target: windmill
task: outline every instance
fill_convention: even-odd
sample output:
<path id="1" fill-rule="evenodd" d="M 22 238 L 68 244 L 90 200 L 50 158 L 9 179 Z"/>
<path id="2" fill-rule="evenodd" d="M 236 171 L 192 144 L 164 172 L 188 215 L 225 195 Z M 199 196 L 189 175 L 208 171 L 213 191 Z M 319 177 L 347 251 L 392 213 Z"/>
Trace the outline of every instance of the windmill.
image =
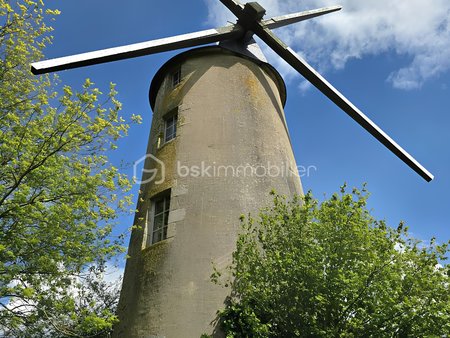
<path id="1" fill-rule="evenodd" d="M 219 46 L 210 46 L 185 52 L 168 61 L 155 76 L 150 91 L 150 99 L 154 114 L 145 167 L 148 171 L 142 179 L 143 202 L 138 205 L 139 213 L 135 219 L 144 219 L 141 230 L 133 231 L 119 309 L 121 323 L 115 334 L 129 337 L 146 335 L 175 337 L 198 335 L 209 330 L 208 326 L 225 295 L 223 290 L 214 289 L 208 278 L 211 268 L 210 261 L 220 264 L 227 263 L 234 243 L 236 217 L 242 212 L 257 210 L 266 201 L 263 197 L 271 187 L 285 194 L 302 193 L 298 177 L 279 175 L 275 177 L 214 177 L 213 181 L 206 177 L 181 175 L 176 164 L 181 163 L 183 170 L 205 159 L 225 165 L 240 166 L 242 158 L 247 158 L 249 165 L 265 163 L 284 163 L 291 169 L 296 168 L 282 109 L 285 98 L 284 85 L 279 75 L 264 59 L 254 42 L 253 35 L 257 36 L 332 101 L 422 177 L 429 182 L 433 176 L 309 65 L 272 33 L 272 29 L 340 10 L 338 6 L 264 19 L 265 9 L 255 2 L 243 5 L 232 0 L 220 0 L 238 19 L 236 24 L 179 36 L 33 63 L 32 72 L 37 74 L 91 65 L 183 48 L 219 42 Z M 163 163 L 165 171 L 160 170 Z"/>

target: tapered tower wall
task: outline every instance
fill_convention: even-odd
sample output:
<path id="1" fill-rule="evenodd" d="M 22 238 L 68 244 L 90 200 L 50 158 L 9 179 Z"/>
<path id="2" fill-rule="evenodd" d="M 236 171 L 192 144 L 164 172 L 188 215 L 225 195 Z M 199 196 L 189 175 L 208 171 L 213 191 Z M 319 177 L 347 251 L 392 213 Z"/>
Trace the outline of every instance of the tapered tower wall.
<path id="1" fill-rule="evenodd" d="M 213 264 L 220 269 L 230 264 L 239 227 L 240 214 L 255 213 L 262 207 L 270 205 L 271 199 L 269 193 L 272 189 L 289 196 L 302 193 L 300 179 L 295 175 L 296 167 L 283 111 L 285 88 L 279 74 L 267 64 L 238 55 L 218 47 L 207 47 L 186 52 L 170 60 L 158 73 L 152 83 L 150 98 L 154 112 L 147 153 L 156 156 L 147 158 L 144 168 L 159 170 L 151 182 L 142 184 L 135 222 L 136 227 L 132 232 L 118 312 L 120 321 L 115 330 L 115 337 L 199 337 L 203 333 L 212 334 L 217 310 L 222 308 L 229 290 L 213 284 L 210 280 Z M 150 245 L 154 220 L 154 199 L 163 194 L 170 194 L 170 210 L 167 229 L 167 238 Z M 176 137 L 168 142 L 164 142 L 165 119 L 174 114 L 178 115 Z M 173 86 L 173 75 L 181 69 L 181 82 Z M 154 175 L 153 171 L 143 174 L 143 183 Z"/>

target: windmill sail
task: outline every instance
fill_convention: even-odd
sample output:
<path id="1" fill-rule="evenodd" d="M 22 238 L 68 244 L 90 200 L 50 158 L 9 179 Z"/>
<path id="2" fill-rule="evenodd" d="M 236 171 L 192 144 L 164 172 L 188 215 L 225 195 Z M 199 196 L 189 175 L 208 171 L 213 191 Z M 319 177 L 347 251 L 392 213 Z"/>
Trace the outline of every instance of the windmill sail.
<path id="1" fill-rule="evenodd" d="M 200 45 L 229 40 L 238 40 L 242 38 L 246 32 L 242 26 L 238 25 L 229 25 L 219 28 L 211 29 L 154 40 L 122 46 L 57 58 L 36 62 L 31 64 L 31 70 L 33 74 L 43 74 L 63 70 L 127 59 L 147 55 L 179 49 L 184 48 L 195 47 Z M 334 6 L 296 13 L 272 18 L 264 21 L 264 25 L 270 28 L 277 28 L 297 22 L 333 12 L 342 8 L 339 6 Z"/>
<path id="2" fill-rule="evenodd" d="M 263 26 L 259 26 L 254 32 L 270 47 L 281 57 L 305 78 L 367 131 L 391 151 L 417 173 L 428 182 L 435 177 L 427 170 L 407 152 L 400 146 L 379 127 L 355 106 L 341 93 L 335 88 L 311 66 L 291 49 L 287 46 L 269 30 Z"/>
<path id="3" fill-rule="evenodd" d="M 237 24 L 214 29 L 207 30 L 161 39 L 80 54 L 33 63 L 30 68 L 34 74 L 38 74 L 119 60 L 171 50 L 196 46 L 220 41 L 233 40 L 246 44 L 251 40 L 253 33 L 258 36 L 282 58 L 340 108 L 417 173 L 427 181 L 431 181 L 435 177 L 400 146 L 335 88 L 312 67 L 279 39 L 270 29 L 276 28 L 340 10 L 340 6 L 327 7 L 262 20 L 266 10 L 256 2 L 248 3 L 244 5 L 234 0 L 220 0 L 238 19 Z"/>
<path id="4" fill-rule="evenodd" d="M 42 74 L 56 71 L 81 67 L 104 63 L 142 56 L 184 48 L 193 47 L 200 45 L 216 42 L 229 39 L 235 39 L 245 34 L 241 26 L 231 25 L 215 29 L 212 29 L 165 38 L 117 47 L 79 54 L 37 62 L 31 64 L 31 70 L 33 74 Z"/>
<path id="5" fill-rule="evenodd" d="M 336 89 L 311 66 L 278 38 L 261 20 L 254 20 L 249 23 L 249 17 L 257 18 L 257 13 L 261 11 L 262 7 L 256 3 L 248 3 L 244 6 L 233 0 L 219 0 L 238 17 L 238 22 L 244 22 L 247 30 L 251 31 L 259 37 L 282 58 L 304 77 L 366 130 L 390 150 L 412 169 L 428 182 L 435 177 L 416 160 L 355 106 L 342 94 Z"/>

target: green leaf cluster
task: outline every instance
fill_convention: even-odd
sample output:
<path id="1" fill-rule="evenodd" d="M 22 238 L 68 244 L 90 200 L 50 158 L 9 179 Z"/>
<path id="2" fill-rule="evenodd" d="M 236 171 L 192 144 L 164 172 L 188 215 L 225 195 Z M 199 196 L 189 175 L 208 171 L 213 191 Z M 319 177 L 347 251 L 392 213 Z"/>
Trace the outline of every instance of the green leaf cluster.
<path id="1" fill-rule="evenodd" d="M 74 281 L 90 267 L 100 266 L 113 255 L 123 251 L 120 238 L 112 237 L 111 232 L 119 212 L 126 211 L 132 198 L 127 194 L 132 183 L 108 161 L 107 153 L 115 149 L 117 140 L 126 134 L 128 126 L 120 115 L 121 106 L 113 84 L 105 95 L 88 79 L 79 91 L 60 85 L 56 77 L 31 75 L 30 62 L 43 59 L 42 49 L 51 41 L 51 27 L 46 24 L 60 12 L 46 9 L 42 1 L 22 0 L 12 1 L 0 0 L 0 331 L 11 332 L 16 336 L 28 327 L 36 327 L 36 321 L 47 321 L 47 332 L 61 330 L 68 336 L 79 336 L 77 332 L 59 326 L 60 316 L 77 312 L 72 289 L 81 287 Z M 87 326 L 93 327 L 95 332 L 110 328 L 116 319 L 113 313 L 100 313 L 93 305 L 81 316 L 85 321 L 83 332 L 88 332 Z M 132 118 L 138 121 L 138 116 Z"/>
<path id="2" fill-rule="evenodd" d="M 370 214 L 366 206 L 368 195 L 365 189 L 347 192 L 345 185 L 339 192 L 320 204 L 309 192 L 306 196 L 289 201 L 275 194 L 273 206 L 262 211 L 257 221 L 249 216 L 242 220 L 242 232 L 239 236 L 228 278 L 223 272 L 215 271 L 213 278 L 216 283 L 225 283 L 220 279 L 227 278 L 232 288 L 227 307 L 219 313 L 222 328 L 228 337 L 442 337 L 450 334 L 450 293 L 449 266 L 447 262 L 448 243 L 439 245 L 433 240 L 427 245 L 411 237 L 403 223 L 396 228 L 388 227 L 384 221 L 377 221 Z"/>
<path id="3" fill-rule="evenodd" d="M 112 332 L 112 326 L 119 321 L 115 313 L 119 298 L 121 279 L 111 282 L 105 282 L 105 276 L 108 272 L 103 264 L 90 267 L 85 272 L 70 277 L 66 280 L 67 286 L 57 291 L 53 290 L 50 297 L 42 298 L 37 304 L 30 299 L 15 301 L 10 307 L 20 306 L 23 314 L 26 310 L 26 320 L 20 320 L 21 325 L 2 327 L 4 337 L 27 338 L 46 338 L 89 337 L 103 338 L 110 337 Z"/>

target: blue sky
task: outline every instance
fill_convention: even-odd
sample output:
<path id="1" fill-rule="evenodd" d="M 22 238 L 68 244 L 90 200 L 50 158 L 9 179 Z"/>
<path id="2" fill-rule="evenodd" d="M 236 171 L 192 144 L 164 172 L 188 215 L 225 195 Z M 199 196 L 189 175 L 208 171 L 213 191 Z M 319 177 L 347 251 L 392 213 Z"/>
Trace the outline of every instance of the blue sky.
<path id="1" fill-rule="evenodd" d="M 434 236 L 442 243 L 450 238 L 448 217 L 450 182 L 450 22 L 450 3 L 446 0 L 400 0 L 393 2 L 386 0 L 346 0 L 335 2 L 326 0 L 282 1 L 260 1 L 268 11 L 266 17 L 330 5 L 343 4 L 343 10 L 309 22 L 299 23 L 285 30 L 276 31 L 293 49 L 299 52 L 337 88 L 396 141 L 435 175 L 435 181 L 427 183 L 314 88 L 308 85 L 286 65 L 262 46 L 270 61 L 286 79 L 288 97 L 285 110 L 297 164 L 315 167 L 310 176 L 302 178 L 304 190 L 312 190 L 317 197 L 330 196 L 345 181 L 350 186 L 361 186 L 363 182 L 367 182 L 371 197 L 368 203 L 375 217 L 385 219 L 394 227 L 403 219 L 415 237 L 426 240 Z M 61 9 L 62 13 L 52 25 L 55 29 L 53 45 L 46 49 L 46 57 L 51 58 L 165 37 L 225 25 L 227 19 L 235 22 L 218 0 L 171 1 L 145 1 L 89 0 L 65 1 L 47 0 L 48 7 Z M 129 137 L 121 141 L 119 150 L 111 160 L 118 165 L 121 161 L 131 164 L 145 154 L 152 113 L 148 101 L 148 90 L 151 79 L 160 66 L 178 52 L 170 52 L 107 64 L 59 72 L 63 82 L 79 89 L 87 76 L 106 92 L 109 82 L 116 82 L 123 108 L 123 115 L 128 118 L 133 114 L 142 114 L 143 124 L 130 128 Z M 124 229 L 132 225 L 133 217 L 120 219 Z M 132 176 L 132 167 L 123 170 Z"/>

